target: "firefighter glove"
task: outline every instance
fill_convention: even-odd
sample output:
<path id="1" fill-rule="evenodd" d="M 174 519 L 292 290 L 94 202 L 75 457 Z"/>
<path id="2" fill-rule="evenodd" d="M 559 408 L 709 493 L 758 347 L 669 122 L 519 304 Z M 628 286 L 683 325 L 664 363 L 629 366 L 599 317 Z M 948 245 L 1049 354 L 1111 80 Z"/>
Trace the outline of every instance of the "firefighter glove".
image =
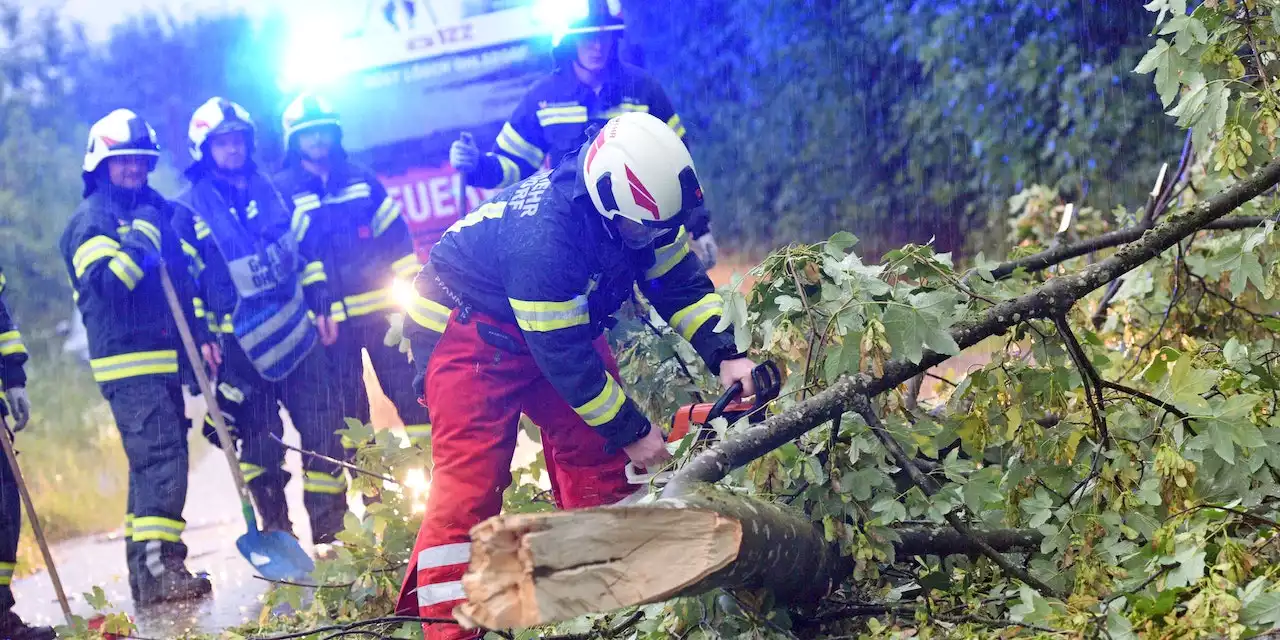
<path id="1" fill-rule="evenodd" d="M 13 387 L 6 391 L 7 404 L 14 419 L 14 424 L 13 429 L 15 432 L 23 430 L 29 421 L 31 408 L 29 398 L 24 387 Z"/>
<path id="2" fill-rule="evenodd" d="M 714 267 L 717 262 L 718 248 L 713 236 L 711 233 L 707 233 L 693 240 L 693 248 L 704 268 L 708 270 Z"/>
<path id="3" fill-rule="evenodd" d="M 449 155 L 450 163 L 456 170 L 468 173 L 474 172 L 478 168 L 481 155 L 480 150 L 469 133 L 462 133 L 459 139 L 452 143 Z"/>

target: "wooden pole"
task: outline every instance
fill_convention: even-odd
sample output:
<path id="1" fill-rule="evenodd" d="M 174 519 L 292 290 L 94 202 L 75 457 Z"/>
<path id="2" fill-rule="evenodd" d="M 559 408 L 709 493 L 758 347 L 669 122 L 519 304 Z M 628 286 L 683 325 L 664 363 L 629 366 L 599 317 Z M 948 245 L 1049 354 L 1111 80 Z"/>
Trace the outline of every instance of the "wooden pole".
<path id="1" fill-rule="evenodd" d="M 12 472 L 22 501 L 25 507 L 32 530 L 44 560 L 59 603 L 68 624 L 73 624 L 71 610 L 58 573 L 47 541 L 22 474 L 11 440 L 12 432 L 9 428 L 7 417 L 3 419 L 3 424 L 5 433 L 0 435 L 0 441 Z"/>

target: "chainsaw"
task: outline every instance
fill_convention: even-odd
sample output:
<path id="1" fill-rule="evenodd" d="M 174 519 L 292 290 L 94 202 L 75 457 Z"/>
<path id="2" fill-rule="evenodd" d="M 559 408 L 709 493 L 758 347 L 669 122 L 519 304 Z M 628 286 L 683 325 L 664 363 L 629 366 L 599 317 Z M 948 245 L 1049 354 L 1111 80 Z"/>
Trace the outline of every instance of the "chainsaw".
<path id="1" fill-rule="evenodd" d="M 730 387 L 713 403 L 699 403 L 682 406 L 675 414 L 665 435 L 668 450 L 675 454 L 684 444 L 683 439 L 691 433 L 695 433 L 692 445 L 715 442 L 718 434 L 710 424 L 718 418 L 724 417 L 730 425 L 745 417 L 749 423 L 759 423 L 765 419 L 765 406 L 777 398 L 781 389 L 782 379 L 779 367 L 771 360 L 756 366 L 752 371 L 751 376 L 756 392 L 753 399 L 749 402 L 740 398 L 743 388 L 741 382 L 736 382 Z M 626 469 L 628 483 L 636 485 L 665 484 L 673 472 L 640 473 L 634 463 L 628 462 Z M 634 503 L 648 494 L 648 487 L 642 488 L 616 504 L 622 505 Z"/>

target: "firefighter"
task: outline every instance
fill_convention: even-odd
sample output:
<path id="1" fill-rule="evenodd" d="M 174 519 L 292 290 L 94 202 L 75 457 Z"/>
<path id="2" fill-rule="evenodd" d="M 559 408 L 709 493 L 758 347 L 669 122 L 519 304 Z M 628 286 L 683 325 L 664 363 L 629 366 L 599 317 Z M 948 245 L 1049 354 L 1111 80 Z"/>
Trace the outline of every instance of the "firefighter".
<path id="1" fill-rule="evenodd" d="M 51 640 L 57 636 L 52 627 L 36 627 L 26 624 L 12 609 L 15 604 L 11 583 L 16 566 L 18 545 L 21 527 L 21 508 L 19 492 L 11 467 L 5 462 L 0 464 L 0 637 L 15 640 Z M 24 365 L 28 358 L 28 353 L 19 330 L 0 297 L 0 415 L 13 419 L 12 431 L 16 433 L 23 430 L 29 422 L 31 407 L 25 388 L 26 380 Z M 4 272 L 0 270 L 0 296 L 2 296 L 7 283 Z M 9 437 L 7 425 L 0 437 Z"/>
<path id="2" fill-rule="evenodd" d="M 539 427 L 556 506 L 563 509 L 615 503 L 633 492 L 623 473 L 628 460 L 652 471 L 670 457 L 662 431 L 654 428 L 624 391 L 603 331 L 637 286 L 675 331 L 691 343 L 726 388 L 741 381 L 744 395 L 753 395 L 752 362 L 736 349 L 733 332 L 716 330 L 724 304 L 687 244 L 679 241 L 688 218 L 702 203 L 702 192 L 687 148 L 663 120 L 647 113 L 627 113 L 610 120 L 600 133 L 556 167 L 505 189 L 446 231 L 415 281 L 416 292 L 431 303 L 418 309 L 434 314 L 451 307 L 426 371 L 426 395 L 432 411 L 433 487 L 401 591 L 397 612 L 436 618 L 446 617 L 464 596 L 460 581 L 470 557 L 469 528 L 500 512 L 522 411 Z M 479 637 L 452 624 L 425 624 L 427 640 Z M 414 328 L 411 342 L 423 334 Z"/>
<path id="3" fill-rule="evenodd" d="M 427 417 L 412 388 L 413 367 L 397 347 L 385 345 L 391 312 L 395 310 L 392 284 L 398 280 L 407 288 L 420 267 L 407 224 L 401 217 L 401 208 L 372 172 L 350 162 L 342 145 L 342 130 L 338 115 L 321 97 L 303 93 L 288 106 L 283 115 L 285 167 L 274 180 L 292 206 L 292 226 L 298 243 L 314 238 L 321 248 L 324 271 L 335 299 L 329 316 L 343 325 L 338 341 L 328 350 L 337 370 L 344 415 L 368 423 L 371 413 L 363 377 L 362 349 L 367 349 L 380 385 L 400 414 L 411 441 L 420 444 L 430 432 Z"/>
<path id="4" fill-rule="evenodd" d="M 182 516 L 187 490 L 189 421 L 185 419 L 180 369 L 205 363 L 187 363 L 158 273 L 162 259 L 184 302 L 189 321 L 195 321 L 190 299 L 195 289 L 171 221 L 174 213 L 167 200 L 147 184 L 147 174 L 155 168 L 159 152 L 154 130 L 134 112 L 118 108 L 92 126 L 83 163 L 84 198 L 60 238 L 60 249 L 87 331 L 92 373 L 113 413 L 129 463 L 128 511 L 126 517 L 126 552 L 132 597 L 140 604 L 198 598 L 212 591 L 208 578 L 193 575 L 184 567 L 188 549 L 181 539 L 186 524 Z M 209 332 L 193 325 L 194 336 L 212 362 L 218 353 Z"/>
<path id="5" fill-rule="evenodd" d="M 177 197 L 175 224 L 192 261 L 197 287 L 196 310 L 217 330 L 221 345 L 221 375 L 217 385 L 219 404 L 240 442 L 240 465 L 259 509 L 264 529 L 292 532 L 283 490 L 291 475 L 283 469 L 284 448 L 270 436 L 283 435 L 279 404 L 288 411 L 300 436 L 303 448 L 335 459 L 343 455 L 338 430 L 343 427 L 337 388 L 321 344 L 334 344 L 338 329 L 329 315 L 331 299 L 314 244 L 298 246 L 290 230 L 290 211 L 279 191 L 253 160 L 255 127 L 248 113 L 236 103 L 215 96 L 193 113 L 188 132 L 193 163 L 185 172 L 192 184 Z M 328 546 L 342 529 L 346 506 L 346 483 L 339 466 L 312 456 L 304 456 L 304 500 L 310 519 L 313 544 Z"/>
<path id="6" fill-rule="evenodd" d="M 467 174 L 469 183 L 477 187 L 502 188 L 529 177 L 542 166 L 548 156 L 553 167 L 582 144 L 589 126 L 599 126 L 612 117 L 624 112 L 647 112 L 664 121 L 683 139 L 686 131 L 670 100 L 656 79 L 642 69 L 622 61 L 618 54 L 620 34 L 626 28 L 619 11 L 609 8 L 604 0 L 591 0 L 588 15 L 569 26 L 553 50 L 556 70 L 538 83 L 525 95 L 499 133 L 492 152 L 482 154 L 468 133 L 450 145 L 450 163 L 454 168 Z M 705 269 L 715 266 L 718 251 L 704 206 L 691 214 L 687 227 L 696 251 Z"/>

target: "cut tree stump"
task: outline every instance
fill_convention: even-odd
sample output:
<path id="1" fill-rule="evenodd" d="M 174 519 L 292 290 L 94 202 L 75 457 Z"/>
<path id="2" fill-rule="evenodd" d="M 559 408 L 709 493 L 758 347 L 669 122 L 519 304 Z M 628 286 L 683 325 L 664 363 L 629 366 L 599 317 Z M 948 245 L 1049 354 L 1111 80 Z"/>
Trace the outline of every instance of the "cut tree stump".
<path id="1" fill-rule="evenodd" d="M 841 555 L 837 546 L 826 542 L 821 531 L 806 516 L 790 508 L 703 486 L 680 498 L 665 498 L 646 505 L 494 516 L 473 528 L 471 562 L 462 582 L 467 601 L 453 611 L 465 628 L 509 629 L 537 626 L 622 608 L 704 593 L 713 589 L 769 588 L 780 603 L 813 603 L 827 595 L 851 574 L 854 561 Z M 894 545 L 898 556 L 977 554 L 976 545 L 953 530 L 903 529 Z M 1001 551 L 1038 547 L 1043 536 L 1033 530 L 1008 530 L 983 533 L 984 542 Z"/>
<path id="2" fill-rule="evenodd" d="M 824 596 L 847 575 L 837 547 L 828 544 L 805 516 L 780 506 L 706 489 L 681 499 L 662 499 L 646 506 L 611 507 L 551 513 L 496 516 L 472 528 L 472 560 L 462 582 L 468 600 L 454 611 L 462 625 L 494 629 L 531 627 L 581 616 L 698 593 L 717 588 L 752 588 L 768 584 L 780 599 L 790 602 L 815 601 Z"/>

